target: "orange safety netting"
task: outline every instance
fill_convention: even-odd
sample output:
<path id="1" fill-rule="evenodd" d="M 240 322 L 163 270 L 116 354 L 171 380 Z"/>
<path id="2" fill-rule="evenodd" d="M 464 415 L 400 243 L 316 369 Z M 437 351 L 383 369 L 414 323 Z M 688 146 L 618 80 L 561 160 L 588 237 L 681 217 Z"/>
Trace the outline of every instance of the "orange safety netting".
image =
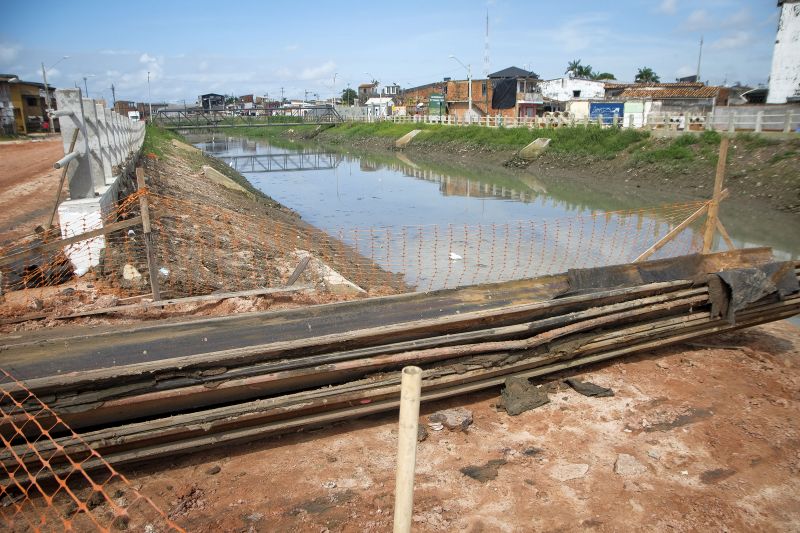
<path id="1" fill-rule="evenodd" d="M 0 435 L 4 448 L 0 453 L 0 518 L 5 529 L 11 531 L 113 531 L 130 530 L 151 532 L 184 531 L 178 525 L 109 464 L 60 418 L 21 383 L 4 370 L 0 370 L 0 407 L 1 420 Z"/>

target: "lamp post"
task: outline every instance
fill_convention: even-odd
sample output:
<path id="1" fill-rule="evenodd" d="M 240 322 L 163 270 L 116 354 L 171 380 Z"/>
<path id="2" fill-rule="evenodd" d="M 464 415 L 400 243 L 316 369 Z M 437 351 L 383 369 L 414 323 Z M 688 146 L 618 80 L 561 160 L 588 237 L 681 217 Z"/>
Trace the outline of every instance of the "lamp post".
<path id="1" fill-rule="evenodd" d="M 86 98 L 89 98 L 88 86 L 87 82 L 87 78 L 91 77 L 95 77 L 94 73 L 89 75 L 84 75 L 82 78 L 84 82 L 84 87 L 86 95 Z"/>
<path id="2" fill-rule="evenodd" d="M 47 109 L 48 119 L 52 111 L 52 101 L 50 95 L 47 79 L 46 70 L 44 62 L 41 63 L 42 69 L 43 80 L 45 91 L 45 97 Z M 65 59 L 69 59 L 69 56 L 64 56 L 48 68 L 52 69 L 59 63 Z M 55 131 L 51 123 L 50 131 Z"/>
<path id="3" fill-rule="evenodd" d="M 454 60 L 458 62 L 461 66 L 465 68 L 467 72 L 468 90 L 468 121 L 471 122 L 473 113 L 472 87 L 471 72 L 471 65 L 466 65 L 453 55 L 450 55 L 449 58 Z"/>

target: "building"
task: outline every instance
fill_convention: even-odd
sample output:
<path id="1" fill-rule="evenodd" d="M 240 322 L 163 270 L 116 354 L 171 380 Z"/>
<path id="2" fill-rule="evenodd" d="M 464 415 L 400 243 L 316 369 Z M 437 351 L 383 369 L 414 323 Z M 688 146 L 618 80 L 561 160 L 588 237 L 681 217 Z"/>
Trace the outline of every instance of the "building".
<path id="1" fill-rule="evenodd" d="M 140 102 L 136 104 L 136 110 L 139 114 L 142 120 L 149 120 L 150 114 L 150 109 L 152 109 L 153 115 L 157 115 L 159 110 L 167 108 L 168 104 L 164 102 L 157 102 L 150 103 L 144 102 Z"/>
<path id="2" fill-rule="evenodd" d="M 3 130 L 18 134 L 25 134 L 42 131 L 50 128 L 47 112 L 48 105 L 43 84 L 35 82 L 28 82 L 20 80 L 15 74 L 0 74 L 0 124 Z M 51 105 L 55 108 L 55 91 L 54 87 L 49 87 Z"/>
<path id="3" fill-rule="evenodd" d="M 489 75 L 487 79 L 471 79 L 473 118 L 477 119 L 487 115 L 511 118 L 536 116 L 544 102 L 537 88 L 538 77 L 535 73 L 515 67 L 510 67 Z M 464 120 L 468 114 L 470 83 L 466 80 L 447 80 L 445 93 L 448 113 Z"/>
<path id="4" fill-rule="evenodd" d="M 394 102 L 391 98 L 385 97 L 371 97 L 366 100 L 365 104 L 367 111 L 367 116 L 370 118 L 377 118 L 389 116 L 393 115 Z"/>
<path id="5" fill-rule="evenodd" d="M 780 10 L 780 15 L 773 53 L 769 82 L 769 91 L 767 97 L 767 104 L 782 104 L 800 101 L 800 0 L 779 0 L 777 4 Z"/>
<path id="6" fill-rule="evenodd" d="M 137 104 L 133 101 L 120 100 L 116 100 L 113 107 L 113 110 L 120 115 L 124 117 L 128 117 L 130 112 L 138 112 Z"/>
<path id="7" fill-rule="evenodd" d="M 365 104 L 368 99 L 374 97 L 378 97 L 377 87 L 378 89 L 378 82 L 374 82 L 370 83 L 359 84 L 357 91 L 358 99 L 359 104 Z"/>
<path id="8" fill-rule="evenodd" d="M 728 102 L 729 91 L 726 87 L 708 86 L 701 83 L 676 83 L 605 83 L 605 99 L 623 102 L 630 100 L 649 101 L 653 103 L 652 110 L 656 112 L 685 112 L 703 114 L 712 111 L 715 106 L 725 106 Z"/>
<path id="9" fill-rule="evenodd" d="M 554 79 L 539 81 L 538 87 L 543 97 L 560 102 L 565 102 L 577 99 L 601 99 L 605 98 L 605 82 L 601 81 L 582 78 L 564 77 Z"/>
<path id="10" fill-rule="evenodd" d="M 213 93 L 209 93 L 200 96 L 199 101 L 204 111 L 220 111 L 224 110 L 225 104 L 225 96 L 223 95 Z"/>

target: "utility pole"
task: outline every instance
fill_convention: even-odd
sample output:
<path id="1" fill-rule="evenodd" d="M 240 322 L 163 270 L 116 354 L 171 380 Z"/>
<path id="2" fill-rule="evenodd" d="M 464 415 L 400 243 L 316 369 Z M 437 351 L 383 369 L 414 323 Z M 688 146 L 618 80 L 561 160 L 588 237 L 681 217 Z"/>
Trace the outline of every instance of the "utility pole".
<path id="1" fill-rule="evenodd" d="M 700 71 L 702 54 L 703 40 L 703 36 L 701 36 L 700 43 L 698 59 L 696 74 L 696 81 L 700 83 Z"/>
<path id="2" fill-rule="evenodd" d="M 151 98 L 150 81 L 150 73 L 148 70 L 147 74 L 148 92 L 148 100 L 149 110 L 148 115 L 149 121 L 152 125 L 153 118 L 152 117 L 152 102 Z"/>
<path id="3" fill-rule="evenodd" d="M 281 100 L 280 104 L 283 105 L 284 97 L 284 87 L 281 87 Z"/>
<path id="4" fill-rule="evenodd" d="M 468 121 L 471 123 L 473 114 L 472 85 L 471 70 L 471 64 L 466 65 L 453 55 L 449 55 L 450 58 L 455 60 L 463 67 L 467 70 L 468 94 Z"/>
<path id="5" fill-rule="evenodd" d="M 112 92 L 112 108 L 115 107 L 116 100 L 115 95 L 115 87 L 113 83 L 112 83 L 110 88 Z"/>

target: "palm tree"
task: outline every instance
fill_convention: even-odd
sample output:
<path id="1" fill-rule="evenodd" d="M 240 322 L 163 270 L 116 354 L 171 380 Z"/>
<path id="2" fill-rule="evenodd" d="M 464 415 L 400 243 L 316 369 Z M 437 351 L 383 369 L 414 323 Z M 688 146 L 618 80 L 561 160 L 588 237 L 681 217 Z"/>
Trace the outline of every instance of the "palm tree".
<path id="1" fill-rule="evenodd" d="M 607 72 L 602 72 L 600 73 L 593 73 L 592 75 L 592 79 L 597 80 L 616 80 L 616 78 L 614 74 Z"/>
<path id="2" fill-rule="evenodd" d="M 642 67 L 644 68 L 639 68 L 636 76 L 634 81 L 637 83 L 660 83 L 660 78 L 651 68 L 647 67 Z"/>
<path id="3" fill-rule="evenodd" d="M 580 58 L 576 60 L 573 60 L 568 63 L 568 67 L 565 71 L 565 75 L 570 73 L 574 76 L 577 76 L 577 73 L 582 67 Z"/>

